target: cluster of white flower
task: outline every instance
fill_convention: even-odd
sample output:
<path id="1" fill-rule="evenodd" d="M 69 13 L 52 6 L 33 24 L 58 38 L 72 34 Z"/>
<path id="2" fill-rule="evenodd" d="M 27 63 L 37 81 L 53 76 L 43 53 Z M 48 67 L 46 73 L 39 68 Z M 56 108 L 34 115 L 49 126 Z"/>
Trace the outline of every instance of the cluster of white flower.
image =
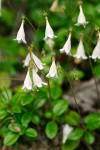
<path id="1" fill-rule="evenodd" d="M 24 84 L 22 88 L 23 89 L 27 88 L 25 89 L 31 90 L 33 89 L 33 85 L 37 87 L 42 87 L 42 85 L 47 85 L 47 83 L 43 82 L 41 78 L 37 75 L 38 69 L 41 70 L 43 70 L 44 66 L 40 60 L 40 59 L 36 57 L 34 53 L 30 52 L 27 56 L 25 60 L 24 61 L 24 66 L 28 66 L 28 72 L 25 79 Z M 47 43 L 50 39 L 52 40 L 56 38 L 57 36 L 56 37 L 52 28 L 49 23 L 47 16 L 46 18 L 46 27 L 44 41 Z M 82 38 L 80 38 L 80 41 L 75 55 L 72 56 L 78 59 L 82 58 L 83 59 L 87 59 L 87 55 L 86 57 L 85 52 L 83 44 Z M 25 38 L 24 25 L 25 20 L 24 22 L 25 17 L 24 19 L 23 17 L 21 25 L 17 34 L 16 41 L 17 39 L 18 43 L 22 42 L 26 44 L 27 43 Z M 63 53 L 65 52 L 67 55 L 71 55 L 70 50 L 71 52 L 71 35 L 72 37 L 71 31 L 68 36 L 68 38 L 62 49 L 60 49 L 60 52 Z M 57 70 L 55 62 L 55 58 L 53 57 L 51 66 L 49 72 L 49 73 L 45 76 L 49 78 L 56 77 L 56 78 L 58 77 L 57 72 Z M 81 26 L 79 25 L 83 25 L 85 27 L 86 24 L 88 23 L 85 18 L 82 8 L 81 4 L 79 7 L 80 11 L 77 22 L 78 23 L 74 25 Z M 100 59 L 100 34 L 99 32 L 99 36 L 97 44 L 91 56 L 89 56 L 93 59 L 97 59 L 96 58 Z M 32 70 L 32 76 L 31 78 L 30 71 L 31 70 Z M 30 67 L 30 63 L 32 66 L 32 68 Z M 29 62 L 33 62 L 31 63 Z"/>
<path id="2" fill-rule="evenodd" d="M 30 51 L 26 57 L 26 59 L 24 61 L 24 66 L 28 66 L 28 71 L 25 79 L 24 82 L 22 89 L 32 90 L 34 86 L 35 87 L 39 87 L 38 88 L 42 87 L 42 85 L 47 85 L 47 83 L 42 81 L 42 80 L 37 73 L 39 69 L 40 70 L 43 70 L 44 68 L 45 63 L 44 65 L 39 58 L 31 51 Z M 25 38 L 24 25 L 25 19 L 24 21 L 25 17 L 24 19 L 23 17 L 22 22 L 17 34 L 16 39 L 13 39 L 18 41 L 18 43 L 22 42 L 26 44 L 27 43 Z M 44 40 L 47 41 L 49 39 L 53 39 L 57 37 L 55 36 L 51 27 L 48 21 L 48 18 L 46 18 L 46 27 L 45 36 Z M 49 78 L 52 77 L 50 78 L 54 77 L 58 77 L 57 72 L 57 70 L 55 62 L 55 58 L 53 57 L 51 66 L 49 72 L 49 73 L 45 76 Z M 32 47 L 28 48 L 31 49 L 31 48 Z M 31 74 L 32 72 L 32 76 Z"/>
<path id="3" fill-rule="evenodd" d="M 78 59 L 82 58 L 83 59 L 87 59 L 88 58 L 85 54 L 85 52 L 83 44 L 82 38 L 80 38 L 80 41 L 75 55 L 72 56 Z M 60 52 L 62 53 L 65 52 L 68 56 L 68 54 L 71 55 L 70 50 L 71 52 L 71 33 L 69 33 L 68 38 L 62 49 L 60 49 Z M 83 25 L 85 27 L 88 22 L 87 22 L 83 12 L 82 6 L 80 4 L 79 9 L 80 7 L 80 12 L 78 17 L 77 24 L 74 24 L 78 26 Z M 96 59 L 96 58 L 100 59 L 100 34 L 99 32 L 99 36 L 97 44 L 94 50 L 93 51 L 92 55 L 90 56 L 92 59 Z"/>

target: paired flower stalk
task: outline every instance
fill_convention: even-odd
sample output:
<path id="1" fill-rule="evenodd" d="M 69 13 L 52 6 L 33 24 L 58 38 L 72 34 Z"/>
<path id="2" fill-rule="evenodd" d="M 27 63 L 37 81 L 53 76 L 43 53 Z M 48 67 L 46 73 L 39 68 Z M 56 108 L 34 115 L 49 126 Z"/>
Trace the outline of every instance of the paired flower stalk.
<path id="1" fill-rule="evenodd" d="M 26 59 L 24 61 L 24 66 L 28 67 L 28 71 L 25 79 L 24 82 L 22 89 L 32 90 L 34 86 L 35 87 L 39 88 L 42 87 L 43 85 L 47 85 L 47 83 L 42 81 L 42 80 L 39 76 L 37 72 L 39 71 L 37 70 L 42 70 L 44 69 L 44 65 L 46 65 L 41 62 L 41 61 L 32 51 L 32 47 L 29 48 L 30 51 L 26 57 Z M 25 17 L 22 17 L 22 22 L 17 34 L 17 36 L 15 40 L 19 41 L 18 42 L 18 43 L 23 42 L 25 44 L 27 43 L 25 37 L 24 25 L 25 21 Z M 46 28 L 44 40 L 47 41 L 50 39 L 53 39 L 57 37 L 56 35 L 55 37 L 53 30 L 50 25 L 47 16 L 46 18 Z M 58 77 L 57 72 L 57 70 L 55 62 L 55 57 L 54 59 L 53 57 L 52 62 L 49 72 L 46 76 L 46 77 L 50 78 L 54 77 Z"/>
<path id="2" fill-rule="evenodd" d="M 73 55 L 74 58 L 81 59 L 87 59 L 88 58 L 85 53 L 83 42 L 82 38 L 81 36 L 77 50 L 75 55 Z M 68 38 L 65 44 L 61 50 L 60 48 L 60 52 L 63 53 L 64 53 L 65 51 L 66 55 L 71 55 L 70 50 L 71 52 L 71 33 L 69 33 Z M 91 56 L 89 56 L 93 59 L 100 59 L 100 32 L 99 32 L 97 44 L 96 45 Z"/>
<path id="3" fill-rule="evenodd" d="M 34 53 L 32 53 L 32 48 L 31 47 L 29 48 L 30 52 L 26 57 L 26 59 L 24 61 L 24 66 L 28 66 L 28 71 L 25 79 L 24 84 L 22 88 L 22 89 L 26 89 L 31 90 L 34 88 L 32 87 L 36 87 L 39 88 L 43 86 L 41 85 L 47 85 L 47 83 L 42 81 L 42 80 L 37 73 L 39 69 L 40 70 L 43 70 L 44 66 L 43 65 L 45 64 L 41 64 L 43 63 L 39 60 L 40 59 L 36 57 Z"/>
<path id="4" fill-rule="evenodd" d="M 42 70 L 44 69 L 44 65 L 41 61 L 31 50 L 30 53 L 27 55 L 25 60 L 24 61 L 24 66 L 28 66 L 28 71 L 22 89 L 26 89 L 31 90 L 33 89 L 33 82 L 35 87 L 42 87 L 42 85 L 46 85 L 48 84 L 42 81 L 42 80 L 37 73 L 39 71 L 37 70 Z M 46 27 L 44 40 L 47 42 L 48 40 L 52 40 L 56 38 L 58 36 L 55 36 L 54 32 L 48 20 L 47 15 L 46 18 Z M 17 39 L 18 43 L 22 42 L 26 44 L 27 43 L 25 37 L 24 25 L 25 21 L 25 17 L 22 17 L 22 22 L 17 34 L 16 41 Z M 85 52 L 83 44 L 82 38 L 80 38 L 80 41 L 75 55 L 72 56 L 78 59 L 82 58 L 83 59 L 87 59 L 87 55 L 86 57 Z M 71 52 L 71 39 L 72 33 L 70 32 L 68 36 L 68 38 L 64 45 L 62 49 L 60 49 L 60 52 L 63 53 L 65 52 L 67 55 L 71 55 L 70 50 Z M 46 77 L 50 78 L 54 77 L 58 78 L 57 70 L 55 62 L 55 58 L 53 57 L 51 66 L 49 72 L 46 76 Z M 79 7 L 80 8 L 80 12 L 78 17 L 77 26 L 81 25 L 85 26 L 88 23 L 85 18 L 82 8 L 81 4 Z M 99 58 L 100 60 L 100 34 L 99 32 L 99 36 L 97 44 L 91 56 L 90 57 L 94 59 Z M 30 73 L 31 71 L 32 75 L 31 77 Z"/>

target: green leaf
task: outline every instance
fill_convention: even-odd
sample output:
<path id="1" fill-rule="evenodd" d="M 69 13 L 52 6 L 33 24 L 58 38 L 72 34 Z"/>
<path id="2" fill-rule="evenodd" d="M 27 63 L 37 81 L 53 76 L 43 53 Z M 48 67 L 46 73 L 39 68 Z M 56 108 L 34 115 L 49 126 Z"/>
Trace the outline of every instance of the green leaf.
<path id="1" fill-rule="evenodd" d="M 58 130 L 58 128 L 57 124 L 53 121 L 52 121 L 48 123 L 47 123 L 45 131 L 47 136 L 49 139 L 53 139 L 56 135 Z"/>
<path id="2" fill-rule="evenodd" d="M 89 144 L 93 144 L 95 140 L 95 136 L 91 133 L 85 133 L 84 137 L 85 141 Z"/>
<path id="3" fill-rule="evenodd" d="M 83 135 L 84 131 L 81 129 L 76 129 L 70 133 L 68 137 L 69 140 L 79 140 Z"/>
<path id="4" fill-rule="evenodd" d="M 41 108 L 44 104 L 45 104 L 46 100 L 45 98 L 40 98 L 36 99 L 36 100 L 34 104 L 34 108 L 37 109 Z"/>
<path id="5" fill-rule="evenodd" d="M 8 114 L 9 113 L 5 110 L 0 110 L 0 120 L 4 119 Z"/>
<path id="6" fill-rule="evenodd" d="M 68 123 L 70 125 L 74 125 L 75 126 L 79 125 L 80 119 L 80 117 L 78 113 L 74 111 L 70 111 L 66 116 L 65 119 L 66 123 Z"/>
<path id="7" fill-rule="evenodd" d="M 38 109 L 42 107 L 45 103 L 47 99 L 47 93 L 48 93 L 46 88 L 42 87 L 44 88 L 39 89 L 38 94 L 38 95 L 35 102 L 34 103 L 34 109 Z"/>
<path id="8" fill-rule="evenodd" d="M 50 118 L 52 118 L 52 114 L 51 110 L 46 110 L 46 112 L 44 114 L 45 117 L 49 119 Z"/>
<path id="9" fill-rule="evenodd" d="M 68 101 L 66 100 L 62 100 L 64 99 L 60 100 L 55 104 L 53 108 L 53 112 L 55 116 L 59 116 L 63 114 L 67 109 L 68 107 Z"/>
<path id="10" fill-rule="evenodd" d="M 9 146 L 13 144 L 18 140 L 19 136 L 20 135 L 15 133 L 9 132 L 4 138 L 4 145 Z"/>
<path id="11" fill-rule="evenodd" d="M 100 77 L 100 65 L 96 65 L 93 69 L 95 76 Z"/>
<path id="12" fill-rule="evenodd" d="M 34 138 L 38 136 L 38 134 L 36 130 L 32 128 L 28 128 L 25 133 L 28 137 L 33 137 Z"/>
<path id="13" fill-rule="evenodd" d="M 21 113 L 21 106 L 19 105 L 13 105 L 12 108 L 11 108 L 13 113 Z"/>
<path id="14" fill-rule="evenodd" d="M 53 99 L 55 99 L 59 98 L 62 94 L 62 90 L 60 86 L 56 84 L 52 84 L 54 85 L 51 85 L 51 95 Z"/>
<path id="15" fill-rule="evenodd" d="M 74 150 L 79 146 L 80 142 L 80 140 L 74 140 L 76 141 L 68 140 L 67 141 L 62 147 L 62 150 Z"/>
<path id="16" fill-rule="evenodd" d="M 87 129 L 92 130 L 94 130 L 100 128 L 100 113 L 93 113 L 95 114 L 90 114 L 84 118 L 85 124 L 86 122 Z"/>
<path id="17" fill-rule="evenodd" d="M 32 95 L 28 93 L 26 93 L 28 94 L 24 93 L 21 98 L 21 104 L 24 106 L 29 104 L 34 101 L 35 97 Z"/>
<path id="18" fill-rule="evenodd" d="M 32 118 L 32 114 L 28 112 L 26 113 L 24 113 L 21 119 L 21 122 L 23 127 L 27 127 Z"/>
<path id="19" fill-rule="evenodd" d="M 36 125 L 38 125 L 40 122 L 41 121 L 39 115 L 35 114 L 33 114 L 32 118 L 32 122 Z"/>

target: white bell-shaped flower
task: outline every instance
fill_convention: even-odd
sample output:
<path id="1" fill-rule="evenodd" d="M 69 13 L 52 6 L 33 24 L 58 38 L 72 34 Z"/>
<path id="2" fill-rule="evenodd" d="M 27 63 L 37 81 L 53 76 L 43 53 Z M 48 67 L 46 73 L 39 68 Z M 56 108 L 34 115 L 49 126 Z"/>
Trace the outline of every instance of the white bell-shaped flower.
<path id="1" fill-rule="evenodd" d="M 73 128 L 67 124 L 65 126 L 64 124 L 63 131 L 63 136 L 62 143 L 64 144 L 66 141 L 70 133 L 72 132 Z"/>
<path id="2" fill-rule="evenodd" d="M 100 59 L 100 33 L 99 36 L 97 44 L 94 49 L 92 55 L 90 57 L 93 59 L 98 59 L 96 58 Z"/>
<path id="3" fill-rule="evenodd" d="M 73 57 L 80 59 L 80 58 L 85 59 L 87 59 L 87 55 L 86 57 L 85 52 L 82 40 L 81 38 L 76 52 L 76 53 Z"/>
<path id="4" fill-rule="evenodd" d="M 36 57 L 34 53 L 33 54 L 32 52 L 30 57 L 30 52 L 26 57 L 26 59 L 24 61 L 24 66 L 28 66 L 31 59 L 33 59 L 33 60 L 35 64 L 38 69 L 43 70 L 44 66 L 42 65 L 44 65 L 38 57 Z"/>
<path id="5" fill-rule="evenodd" d="M 87 22 L 84 14 L 82 8 L 81 4 L 79 8 L 80 10 L 80 12 L 78 17 L 77 24 L 74 24 L 78 26 L 83 25 L 85 28 L 86 23 L 87 24 L 89 23 Z"/>
<path id="6" fill-rule="evenodd" d="M 24 85 L 23 85 L 22 89 L 25 89 L 32 90 L 32 82 L 30 77 L 29 70 L 28 71 L 26 77 L 24 81 Z"/>
<path id="7" fill-rule="evenodd" d="M 69 34 L 68 38 L 65 44 L 61 50 L 60 48 L 60 52 L 63 53 L 64 52 L 68 55 L 70 53 L 71 47 L 71 34 Z"/>
<path id="8" fill-rule="evenodd" d="M 53 39 L 57 37 L 56 35 L 55 37 L 53 30 L 50 25 L 47 17 L 46 18 L 46 27 L 44 40 L 46 41 L 48 38 Z"/>
<path id="9" fill-rule="evenodd" d="M 35 69 L 33 69 L 33 78 L 34 86 L 39 87 L 39 88 L 43 86 L 41 85 L 46 85 L 48 84 L 42 81 L 42 80 L 37 73 Z"/>
<path id="10" fill-rule="evenodd" d="M 18 43 L 22 42 L 26 44 L 27 43 L 25 39 L 24 24 L 24 20 L 23 19 L 21 25 L 17 34 L 17 36 L 15 40 L 19 41 L 18 42 Z"/>
<path id="11" fill-rule="evenodd" d="M 55 63 L 55 59 L 53 59 L 49 72 L 49 73 L 45 76 L 49 78 L 52 77 L 50 78 L 54 77 L 58 78 L 56 65 Z"/>

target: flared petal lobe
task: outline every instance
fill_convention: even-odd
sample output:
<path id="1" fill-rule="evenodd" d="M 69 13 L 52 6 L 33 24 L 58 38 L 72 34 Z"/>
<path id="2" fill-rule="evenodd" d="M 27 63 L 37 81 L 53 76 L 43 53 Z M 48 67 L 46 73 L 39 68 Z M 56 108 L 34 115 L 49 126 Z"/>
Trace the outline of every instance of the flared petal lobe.
<path id="1" fill-rule="evenodd" d="M 22 42 L 26 44 L 27 43 L 25 39 L 24 24 L 24 20 L 23 20 L 20 27 L 18 32 L 17 35 L 16 39 L 14 39 L 18 41 L 18 43 Z"/>
<path id="2" fill-rule="evenodd" d="M 23 85 L 22 89 L 25 89 L 32 90 L 32 82 L 30 77 L 29 70 L 28 71 L 26 77 L 24 81 L 24 85 Z"/>
<path id="3" fill-rule="evenodd" d="M 55 62 L 55 58 L 52 62 L 49 72 L 46 77 L 50 78 L 51 76 L 51 78 L 54 77 L 58 78 L 56 65 Z"/>
<path id="4" fill-rule="evenodd" d="M 39 87 L 39 88 L 43 86 L 41 85 L 46 85 L 48 84 L 42 81 L 42 80 L 37 73 L 35 69 L 33 69 L 33 78 L 34 86 Z"/>
<path id="5" fill-rule="evenodd" d="M 69 34 L 68 38 L 62 49 L 60 49 L 61 54 L 62 53 L 65 52 L 67 55 L 70 54 L 71 48 L 71 34 Z"/>
<path id="6" fill-rule="evenodd" d="M 53 30 L 50 25 L 48 19 L 46 17 L 46 26 L 45 35 L 44 39 L 45 41 L 49 39 L 47 38 L 53 39 L 57 37 L 56 35 L 55 37 Z"/>
<path id="7" fill-rule="evenodd" d="M 28 66 L 29 65 L 29 63 L 31 61 L 32 58 L 37 68 L 41 70 L 43 70 L 44 67 L 44 65 L 41 61 L 35 54 L 31 53 L 31 57 L 30 57 L 30 53 L 26 56 L 26 59 L 24 60 L 24 66 Z M 33 57 L 31 58 L 31 57 Z"/>
<path id="8" fill-rule="evenodd" d="M 62 143 L 64 144 L 66 141 L 70 133 L 72 132 L 73 128 L 67 124 L 65 124 L 63 128 L 63 138 Z"/>
<path id="9" fill-rule="evenodd" d="M 87 55 L 86 57 L 85 52 L 82 40 L 80 40 L 76 53 L 73 57 L 75 57 L 79 59 L 82 58 L 83 59 L 87 59 Z"/>
<path id="10" fill-rule="evenodd" d="M 98 59 L 96 58 L 100 59 L 100 39 L 99 37 L 97 44 L 94 49 L 92 55 L 90 57 L 93 59 Z"/>
<path id="11" fill-rule="evenodd" d="M 78 26 L 83 25 L 85 28 L 86 23 L 87 25 L 88 23 L 86 20 L 85 16 L 83 12 L 82 6 L 80 5 L 79 9 L 80 7 L 80 12 L 78 17 L 77 24 L 74 24 Z"/>

